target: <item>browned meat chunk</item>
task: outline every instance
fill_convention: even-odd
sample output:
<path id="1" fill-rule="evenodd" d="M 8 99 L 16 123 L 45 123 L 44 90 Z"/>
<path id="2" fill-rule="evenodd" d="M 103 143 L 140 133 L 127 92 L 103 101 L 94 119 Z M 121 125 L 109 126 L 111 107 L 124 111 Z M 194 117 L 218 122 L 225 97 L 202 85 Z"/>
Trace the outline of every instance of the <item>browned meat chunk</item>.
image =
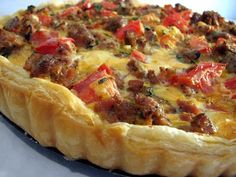
<path id="1" fill-rule="evenodd" d="M 200 114 L 194 117 L 192 122 L 191 123 L 192 131 L 195 132 L 210 134 L 213 134 L 215 132 L 215 128 L 214 128 L 212 123 L 209 119 L 205 114 Z"/>
<path id="2" fill-rule="evenodd" d="M 23 38 L 22 37 L 15 34 L 11 32 L 9 32 L 3 29 L 0 29 L 0 54 L 4 56 L 8 56 L 14 49 L 17 49 L 23 46 L 24 44 Z"/>
<path id="3" fill-rule="evenodd" d="M 217 12 L 211 11 L 204 11 L 201 17 L 200 16 L 200 21 L 202 21 L 209 25 L 218 26 L 225 23 L 224 18 L 220 16 Z"/>
<path id="4" fill-rule="evenodd" d="M 180 61 L 184 63 L 193 64 L 197 62 L 201 55 L 201 53 L 199 51 L 195 50 L 188 49 L 184 49 L 180 51 L 176 56 L 176 58 Z"/>
<path id="5" fill-rule="evenodd" d="M 195 115 L 200 114 L 201 111 L 196 107 L 197 106 L 192 103 L 193 102 L 187 101 L 177 100 L 177 105 L 178 105 L 181 112 L 191 113 Z"/>
<path id="6" fill-rule="evenodd" d="M 179 3 L 178 3 L 176 4 L 175 5 L 175 9 L 177 12 L 181 12 L 189 9 Z"/>
<path id="7" fill-rule="evenodd" d="M 131 73 L 132 74 L 138 78 L 144 78 L 145 74 L 144 72 L 140 71 L 139 66 L 138 68 L 138 63 L 136 61 L 132 60 L 130 60 L 127 64 L 128 68 Z"/>
<path id="8" fill-rule="evenodd" d="M 154 70 L 148 70 L 148 72 L 147 77 L 151 84 L 155 84 L 159 83 L 159 80 L 157 75 L 156 75 Z"/>
<path id="9" fill-rule="evenodd" d="M 119 48 L 120 44 L 114 37 L 110 36 L 108 36 L 100 32 L 93 32 L 93 34 L 97 42 L 97 47 L 100 49 L 115 49 Z"/>
<path id="10" fill-rule="evenodd" d="M 119 3 L 118 9 L 117 10 L 118 14 L 123 15 L 134 15 L 135 11 L 135 9 L 131 0 L 123 0 L 125 1 L 121 1 L 117 2 Z"/>
<path id="11" fill-rule="evenodd" d="M 91 31 L 87 29 L 85 25 L 77 23 L 75 23 L 68 26 L 68 36 L 74 39 L 76 44 L 77 45 L 81 47 L 88 48 L 94 47 L 96 44 L 96 40 Z"/>
<path id="12" fill-rule="evenodd" d="M 104 28 L 109 31 L 114 32 L 116 32 L 117 29 L 122 27 L 125 23 L 125 21 L 120 17 L 115 17 L 111 18 L 108 18 L 104 20 Z"/>
<path id="13" fill-rule="evenodd" d="M 20 21 L 18 17 L 17 16 L 13 18 L 9 20 L 8 20 L 4 27 L 5 30 L 13 32 L 17 32 L 19 30 L 20 26 Z"/>
<path id="14" fill-rule="evenodd" d="M 227 64 L 226 67 L 226 68 L 228 71 L 228 72 L 232 73 L 236 73 L 236 53 L 228 52 L 223 58 L 222 62 Z"/>
<path id="15" fill-rule="evenodd" d="M 234 35 L 236 35 L 236 25 L 233 25 L 229 30 L 230 33 Z"/>
<path id="16" fill-rule="evenodd" d="M 137 38 L 134 32 L 128 31 L 125 33 L 125 44 L 128 45 L 132 45 L 130 46 L 135 47 L 137 44 Z"/>
<path id="17" fill-rule="evenodd" d="M 231 42 L 224 42 L 224 43 L 220 45 L 215 48 L 214 52 L 216 55 L 220 55 L 221 57 L 220 62 L 224 63 L 226 64 L 226 68 L 228 71 L 228 72 L 232 73 L 236 73 L 236 44 L 235 44 Z"/>
<path id="18" fill-rule="evenodd" d="M 152 13 L 158 15 L 156 16 L 161 16 L 161 14 L 162 10 L 160 6 L 156 5 L 145 5 L 147 6 L 139 7 L 137 8 L 135 12 L 135 13 L 137 16 L 141 16 L 146 15 Z"/>
<path id="19" fill-rule="evenodd" d="M 206 34 L 206 39 L 210 42 L 216 42 L 218 38 L 230 39 L 228 38 L 230 38 L 230 34 L 226 32 L 212 31 L 211 32 Z"/>
<path id="20" fill-rule="evenodd" d="M 77 60 L 72 60 L 69 56 L 57 55 L 49 55 L 51 54 L 44 55 L 36 53 L 33 53 L 30 57 L 25 64 L 24 69 L 25 69 L 30 72 L 30 76 L 33 77 L 50 77 L 52 81 L 63 85 L 67 87 L 69 87 L 72 83 L 75 77 L 77 64 Z"/>
<path id="21" fill-rule="evenodd" d="M 142 90 L 144 85 L 144 81 L 140 80 L 130 80 L 128 83 L 128 87 L 129 85 L 128 90 L 129 90 L 135 93 L 143 91 Z"/>
<path id="22" fill-rule="evenodd" d="M 153 99 L 149 97 L 147 97 L 141 94 L 137 94 L 135 98 L 135 101 L 141 113 L 142 117 L 143 117 L 146 119 L 150 118 L 153 120 L 153 124 L 160 125 L 166 125 L 170 126 L 171 124 L 170 122 L 165 116 L 164 110 L 162 106 L 157 102 Z"/>
<path id="23" fill-rule="evenodd" d="M 124 87 L 124 81 L 118 72 L 114 69 L 112 69 L 113 73 L 114 74 L 112 74 L 115 79 L 116 84 L 119 89 L 123 89 Z"/>
<path id="24" fill-rule="evenodd" d="M 195 14 L 194 12 L 191 18 L 190 21 L 191 24 L 195 24 L 200 21 L 201 15 L 201 14 L 195 12 Z"/>

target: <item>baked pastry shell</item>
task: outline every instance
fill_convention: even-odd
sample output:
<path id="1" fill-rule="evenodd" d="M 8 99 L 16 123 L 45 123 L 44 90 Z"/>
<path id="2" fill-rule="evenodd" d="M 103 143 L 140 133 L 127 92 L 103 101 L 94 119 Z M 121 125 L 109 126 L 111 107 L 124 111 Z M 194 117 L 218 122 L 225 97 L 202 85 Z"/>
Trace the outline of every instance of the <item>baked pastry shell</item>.
<path id="1" fill-rule="evenodd" d="M 232 176 L 236 174 L 236 139 L 230 140 L 218 137 L 187 132 L 174 128 L 166 126 L 139 126 L 121 122 L 110 124 L 103 120 L 69 90 L 62 86 L 43 79 L 35 78 L 30 78 L 28 73 L 21 67 L 13 64 L 3 57 L 0 57 L 0 110 L 4 115 L 27 132 L 33 137 L 42 145 L 48 147 L 55 147 L 60 150 L 63 154 L 72 159 L 86 159 L 99 166 L 109 169 L 121 169 L 129 173 L 141 175 L 146 174 L 157 174 L 165 176 L 172 176 L 179 177 L 189 175 L 203 177 L 212 177 L 221 175 Z"/>

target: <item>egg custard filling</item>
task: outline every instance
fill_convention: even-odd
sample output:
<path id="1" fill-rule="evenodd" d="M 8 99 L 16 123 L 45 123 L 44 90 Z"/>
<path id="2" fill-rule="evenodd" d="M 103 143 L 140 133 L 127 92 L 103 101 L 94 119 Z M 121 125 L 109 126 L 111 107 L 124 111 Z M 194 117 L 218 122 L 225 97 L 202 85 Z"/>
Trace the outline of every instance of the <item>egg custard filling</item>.
<path id="1" fill-rule="evenodd" d="M 202 14 L 194 13 L 189 9 L 179 4 L 174 7 L 167 5 L 163 7 L 151 5 L 136 6 L 128 1 L 112 0 L 114 1 L 91 2 L 84 0 L 76 4 L 68 4 L 61 6 L 48 5 L 41 8 L 31 6 L 2 22 L 0 27 L 0 54 L 6 57 L 11 62 L 24 68 L 32 78 L 36 77 L 46 79 L 66 87 L 83 101 L 85 105 L 99 115 L 101 119 L 108 123 L 125 122 L 132 124 L 153 126 L 157 125 L 170 126 L 190 132 L 201 134 L 209 134 L 229 139 L 236 138 L 236 40 L 236 27 L 234 23 L 225 21 L 217 12 L 207 11 Z"/>

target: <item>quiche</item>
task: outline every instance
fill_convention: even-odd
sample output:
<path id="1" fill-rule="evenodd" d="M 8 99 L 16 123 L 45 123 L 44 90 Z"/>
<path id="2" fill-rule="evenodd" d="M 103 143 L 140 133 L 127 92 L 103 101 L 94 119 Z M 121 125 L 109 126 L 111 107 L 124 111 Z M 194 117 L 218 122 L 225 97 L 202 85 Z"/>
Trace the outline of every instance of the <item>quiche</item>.
<path id="1" fill-rule="evenodd" d="M 95 1 L 83 0 L 77 3 L 47 4 L 39 7 L 31 6 L 9 17 L 2 17 L 0 26 L 0 111 L 13 122 L 27 132 L 43 146 L 56 148 L 69 158 L 74 159 L 85 159 L 101 167 L 108 169 L 120 169 L 128 173 L 137 175 L 154 174 L 170 177 L 178 177 L 191 176 L 201 177 L 232 176 L 236 174 L 236 26 L 233 22 L 225 20 L 221 15 L 213 11 L 206 11 L 201 14 L 194 12 L 180 4 L 163 6 L 142 4 L 128 0 L 113 0 Z"/>

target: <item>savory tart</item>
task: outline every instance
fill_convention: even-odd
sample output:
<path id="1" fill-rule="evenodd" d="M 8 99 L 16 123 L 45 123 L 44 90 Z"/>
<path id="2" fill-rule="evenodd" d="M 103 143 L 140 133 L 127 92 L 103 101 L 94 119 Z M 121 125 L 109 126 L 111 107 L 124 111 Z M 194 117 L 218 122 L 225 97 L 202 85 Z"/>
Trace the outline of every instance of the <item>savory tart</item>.
<path id="1" fill-rule="evenodd" d="M 180 177 L 184 176 L 215 177 L 220 175 L 231 176 L 236 174 L 236 44 L 236 25 L 232 21 L 227 21 L 215 11 L 206 11 L 202 14 L 194 13 L 189 9 L 179 4 L 161 7 L 157 5 L 141 5 L 128 0 L 107 0 L 96 2 L 83 0 L 75 4 L 64 4 L 59 6 L 50 4 L 39 7 L 30 6 L 25 10 L 19 12 L 13 16 L 3 18 L 0 25 L 0 83 L 0 111 L 12 121 L 25 130 L 43 146 L 55 147 L 68 157 L 74 159 L 86 159 L 99 166 L 109 169 L 121 169 L 132 174 L 156 174 L 164 176 Z"/>

